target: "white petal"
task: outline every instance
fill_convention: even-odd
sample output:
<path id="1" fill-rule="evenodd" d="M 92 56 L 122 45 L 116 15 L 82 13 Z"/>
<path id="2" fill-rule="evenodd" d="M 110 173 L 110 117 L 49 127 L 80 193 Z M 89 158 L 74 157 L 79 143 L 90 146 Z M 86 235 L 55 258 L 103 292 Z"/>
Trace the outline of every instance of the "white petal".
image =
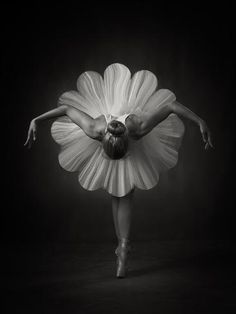
<path id="1" fill-rule="evenodd" d="M 128 105 L 130 110 L 134 111 L 138 106 L 141 110 L 150 97 L 153 94 L 157 87 L 157 79 L 155 75 L 151 72 L 146 70 L 142 70 L 142 71 L 137 72 L 132 78 L 130 86 L 129 91 Z"/>
<path id="2" fill-rule="evenodd" d="M 75 140 L 81 137 L 81 134 L 83 131 L 80 127 L 71 121 L 71 119 L 66 116 L 64 116 L 56 119 L 53 123 L 51 127 L 51 134 L 53 138 L 56 142 L 57 143 L 63 146 L 66 146 L 71 144 Z"/>
<path id="3" fill-rule="evenodd" d="M 59 98 L 58 105 L 69 105 L 75 107 L 75 108 L 85 112 L 93 117 L 95 117 L 99 114 L 92 109 L 94 108 L 90 106 L 88 101 L 81 96 L 77 91 L 70 91 L 63 93 Z"/>
<path id="4" fill-rule="evenodd" d="M 131 74 L 127 67 L 119 63 L 115 63 L 107 67 L 104 73 L 104 81 L 105 95 L 107 107 L 108 112 L 115 116 L 118 116 L 126 113 L 127 108 L 128 92 L 130 82 Z"/>
<path id="5" fill-rule="evenodd" d="M 66 170 L 71 172 L 78 171 L 80 172 L 83 169 L 84 163 L 91 159 L 96 149 L 101 149 L 99 143 L 96 141 L 89 138 L 83 133 L 82 135 L 82 132 L 80 137 L 79 137 L 69 145 L 64 147 L 63 146 L 59 155 L 59 162 L 61 166 L 62 167 Z"/>
<path id="6" fill-rule="evenodd" d="M 166 105 L 175 101 L 176 99 L 174 93 L 167 89 L 161 89 L 157 91 L 152 95 L 144 106 L 143 109 L 145 111 L 149 111 L 154 110 L 158 107 Z"/>
<path id="7" fill-rule="evenodd" d="M 87 102 L 91 109 L 89 109 L 98 115 L 105 114 L 107 113 L 104 97 L 104 84 L 101 75 L 96 72 L 91 71 L 87 71 L 87 72 L 82 73 L 79 77 L 77 81 L 77 88 L 79 92 Z"/>

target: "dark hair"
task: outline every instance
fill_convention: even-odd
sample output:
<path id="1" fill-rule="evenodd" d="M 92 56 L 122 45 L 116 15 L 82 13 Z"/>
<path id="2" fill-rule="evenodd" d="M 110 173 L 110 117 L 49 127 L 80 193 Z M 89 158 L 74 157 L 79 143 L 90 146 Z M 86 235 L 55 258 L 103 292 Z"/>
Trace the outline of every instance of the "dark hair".
<path id="1" fill-rule="evenodd" d="M 103 148 L 106 154 L 112 159 L 119 159 L 123 157 L 126 153 L 128 148 L 128 136 L 126 128 L 126 126 L 122 123 L 121 122 L 116 120 L 112 120 L 107 126 L 107 130 L 103 139 Z"/>

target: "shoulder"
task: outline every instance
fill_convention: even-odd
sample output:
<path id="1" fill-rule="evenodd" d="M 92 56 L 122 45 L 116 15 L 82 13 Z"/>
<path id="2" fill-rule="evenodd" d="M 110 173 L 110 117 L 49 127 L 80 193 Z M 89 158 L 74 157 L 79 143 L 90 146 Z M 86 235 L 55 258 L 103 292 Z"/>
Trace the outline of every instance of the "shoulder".
<path id="1" fill-rule="evenodd" d="M 105 134 L 105 132 L 107 124 L 106 120 L 104 115 L 100 115 L 100 116 L 94 119 L 93 128 L 93 136 L 92 138 L 99 141 L 102 141 Z"/>
<path id="2" fill-rule="evenodd" d="M 144 121 L 141 115 L 131 114 L 129 115 L 128 115 L 125 121 L 125 124 L 128 130 L 128 135 L 133 139 L 137 140 L 141 138 L 144 135 L 142 129 L 143 121 Z"/>

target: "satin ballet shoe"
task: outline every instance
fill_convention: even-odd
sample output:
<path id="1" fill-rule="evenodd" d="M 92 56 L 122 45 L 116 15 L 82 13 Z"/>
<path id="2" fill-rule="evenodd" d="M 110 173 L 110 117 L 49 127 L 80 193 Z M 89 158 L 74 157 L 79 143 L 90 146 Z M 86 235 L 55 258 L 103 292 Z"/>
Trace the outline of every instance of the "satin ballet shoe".
<path id="1" fill-rule="evenodd" d="M 121 238 L 120 242 L 115 252 L 117 256 L 117 266 L 116 277 L 119 278 L 123 278 L 126 276 L 127 270 L 127 262 L 128 254 L 130 251 L 130 249 L 129 240 L 125 238 Z"/>
<path id="2" fill-rule="evenodd" d="M 120 247 L 121 240 L 122 239 L 118 238 L 118 245 L 116 249 L 115 248 L 115 253 L 118 258 L 118 255 Z"/>

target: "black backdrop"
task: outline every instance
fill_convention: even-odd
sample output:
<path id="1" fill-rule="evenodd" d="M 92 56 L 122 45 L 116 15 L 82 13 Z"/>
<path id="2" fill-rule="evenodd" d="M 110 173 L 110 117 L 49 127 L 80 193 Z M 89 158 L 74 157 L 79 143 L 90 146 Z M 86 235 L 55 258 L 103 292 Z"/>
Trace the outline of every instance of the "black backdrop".
<path id="1" fill-rule="evenodd" d="M 30 152 L 23 147 L 30 119 L 56 106 L 57 100 L 61 93 L 75 88 L 76 79 L 84 70 L 92 70 L 102 73 L 109 64 L 116 62 L 124 63 L 133 72 L 147 68 L 157 75 L 160 86 L 174 91 L 178 100 L 206 120 L 213 134 L 214 150 L 205 152 L 198 127 L 191 122 L 184 120 L 186 131 L 179 155 L 178 165 L 162 176 L 158 185 L 153 190 L 136 192 L 134 203 L 132 234 L 132 239 L 189 240 L 221 239 L 230 241 L 233 237 L 235 212 L 233 208 L 234 191 L 233 186 L 233 144 L 235 139 L 233 113 L 234 106 L 233 91 L 233 30 L 232 7 L 227 3 L 210 7 L 200 4 L 190 7 L 168 4 L 155 6 L 147 2 L 132 4 L 121 2 L 106 4 L 85 4 L 72 7 L 66 4 L 48 7 L 39 2 L 29 7 L 13 6 L 4 9 L 6 18 L 2 27 L 3 33 L 2 62 L 3 92 L 1 121 L 3 125 L 2 143 L 3 201 L 2 213 L 3 231 L 2 241 L 11 243 L 30 242 L 51 242 L 107 241 L 116 239 L 113 229 L 110 196 L 103 190 L 92 192 L 86 191 L 77 182 L 77 174 L 64 172 L 56 161 L 59 149 L 50 136 L 50 122 L 44 123 L 39 131 L 37 143 Z"/>

